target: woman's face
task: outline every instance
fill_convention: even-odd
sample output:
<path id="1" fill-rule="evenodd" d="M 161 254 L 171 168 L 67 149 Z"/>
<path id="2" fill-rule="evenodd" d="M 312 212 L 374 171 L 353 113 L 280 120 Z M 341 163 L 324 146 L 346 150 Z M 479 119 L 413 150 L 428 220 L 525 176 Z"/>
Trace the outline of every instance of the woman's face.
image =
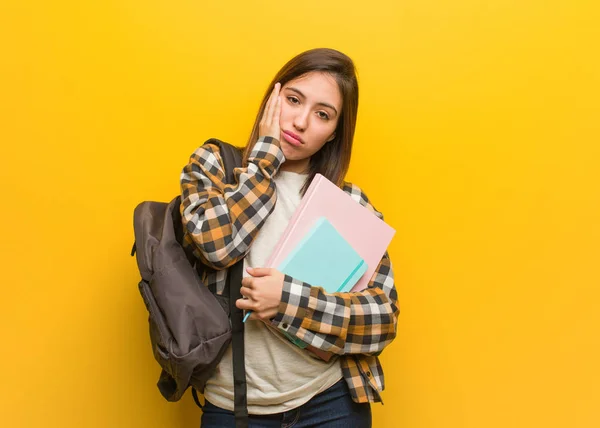
<path id="1" fill-rule="evenodd" d="M 285 84 L 281 89 L 281 113 L 280 117 L 281 135 L 281 147 L 286 159 L 281 169 L 302 173 L 308 170 L 310 157 L 317 152 L 329 141 L 335 137 L 335 130 L 341 113 L 342 103 L 342 96 L 337 83 L 333 77 L 328 74 L 320 72 L 310 72 Z"/>

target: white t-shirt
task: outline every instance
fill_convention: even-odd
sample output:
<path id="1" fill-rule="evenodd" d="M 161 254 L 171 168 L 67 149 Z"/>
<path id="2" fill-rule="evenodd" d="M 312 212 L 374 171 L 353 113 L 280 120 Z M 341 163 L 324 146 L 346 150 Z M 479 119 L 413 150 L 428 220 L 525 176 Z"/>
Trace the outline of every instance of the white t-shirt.
<path id="1" fill-rule="evenodd" d="M 245 363 L 247 383 L 248 408 L 249 414 L 270 414 L 284 412 L 304 404 L 315 395 L 330 387 L 343 377 L 338 357 L 332 357 L 328 363 L 310 356 L 308 352 L 296 346 L 285 337 L 272 328 L 267 327 L 262 321 L 246 321 L 245 326 Z M 300 191 L 308 175 L 285 171 L 280 171 L 274 178 L 277 190 L 277 201 L 274 210 L 269 216 L 254 241 L 248 254 L 244 260 L 244 267 L 264 267 L 267 261 L 301 199 Z M 219 407 L 230 410 L 234 409 L 232 350 L 230 345 L 218 366 L 215 373 L 207 382 L 204 394 L 206 400 Z"/>

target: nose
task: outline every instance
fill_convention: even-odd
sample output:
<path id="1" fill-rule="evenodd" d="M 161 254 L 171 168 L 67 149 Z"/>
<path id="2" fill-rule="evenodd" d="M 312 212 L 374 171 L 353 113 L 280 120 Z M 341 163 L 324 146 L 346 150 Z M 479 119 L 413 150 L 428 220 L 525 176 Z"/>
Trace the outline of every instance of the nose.
<path id="1" fill-rule="evenodd" d="M 301 131 L 305 131 L 308 125 L 308 114 L 309 114 L 308 110 L 302 110 L 297 112 L 296 116 L 294 118 L 293 124 L 296 130 Z"/>

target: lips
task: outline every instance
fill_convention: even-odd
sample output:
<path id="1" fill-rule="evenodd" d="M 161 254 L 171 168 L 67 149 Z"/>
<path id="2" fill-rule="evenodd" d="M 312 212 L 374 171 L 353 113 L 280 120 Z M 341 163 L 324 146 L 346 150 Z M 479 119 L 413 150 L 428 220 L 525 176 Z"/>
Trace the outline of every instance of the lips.
<path id="1" fill-rule="evenodd" d="M 283 131 L 283 136 L 286 141 L 292 145 L 297 146 L 301 146 L 303 143 L 302 139 L 297 135 L 289 131 Z"/>

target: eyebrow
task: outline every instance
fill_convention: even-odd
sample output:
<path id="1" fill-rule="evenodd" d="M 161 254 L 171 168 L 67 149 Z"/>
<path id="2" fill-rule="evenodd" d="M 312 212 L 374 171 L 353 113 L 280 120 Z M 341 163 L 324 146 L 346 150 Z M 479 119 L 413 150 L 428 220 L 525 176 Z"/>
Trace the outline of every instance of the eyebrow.
<path id="1" fill-rule="evenodd" d="M 322 102 L 318 102 L 317 105 L 319 105 L 330 108 L 331 109 L 338 115 L 338 112 L 336 108 L 332 105 L 328 103 Z M 306 98 L 306 97 L 301 91 L 296 88 L 292 87 L 285 88 L 295 92 L 301 96 L 301 97 Z"/>

